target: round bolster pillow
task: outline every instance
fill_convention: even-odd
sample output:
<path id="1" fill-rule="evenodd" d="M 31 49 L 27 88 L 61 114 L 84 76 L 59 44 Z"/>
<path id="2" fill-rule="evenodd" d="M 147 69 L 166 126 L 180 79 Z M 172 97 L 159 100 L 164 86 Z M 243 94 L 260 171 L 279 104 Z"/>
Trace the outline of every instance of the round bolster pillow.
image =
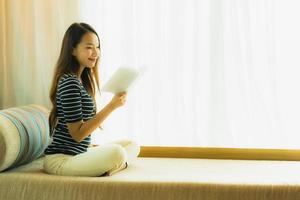
<path id="1" fill-rule="evenodd" d="M 37 105 L 27 105 L 29 106 L 16 107 L 0 110 L 0 172 L 4 170 L 13 168 L 18 166 L 24 164 L 28 163 L 40 157 L 43 153 L 45 149 L 48 145 L 50 141 L 48 119 L 49 111 L 45 108 L 41 106 Z"/>

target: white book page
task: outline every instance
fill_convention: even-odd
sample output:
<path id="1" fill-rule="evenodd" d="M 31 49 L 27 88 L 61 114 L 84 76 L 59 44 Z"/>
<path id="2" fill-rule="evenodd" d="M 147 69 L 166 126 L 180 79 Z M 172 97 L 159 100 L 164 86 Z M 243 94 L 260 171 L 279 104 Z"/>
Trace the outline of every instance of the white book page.
<path id="1" fill-rule="evenodd" d="M 120 67 L 115 71 L 111 77 L 104 85 L 101 91 L 108 92 L 115 94 L 125 91 L 128 92 L 131 87 L 135 84 L 140 77 L 142 73 L 144 70 L 137 69 L 133 68 L 125 67 Z"/>

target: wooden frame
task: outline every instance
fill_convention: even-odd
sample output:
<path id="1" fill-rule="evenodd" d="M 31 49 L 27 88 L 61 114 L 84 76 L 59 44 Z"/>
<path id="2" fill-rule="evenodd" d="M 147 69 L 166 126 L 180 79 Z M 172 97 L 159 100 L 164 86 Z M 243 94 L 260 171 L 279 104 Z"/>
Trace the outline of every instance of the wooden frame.
<path id="1" fill-rule="evenodd" d="M 257 149 L 235 148 L 223 148 L 189 147 L 172 147 L 150 146 L 142 146 L 140 151 L 139 157 L 150 157 L 173 158 L 195 158 L 218 159 L 232 159 L 255 160 L 278 160 L 299 161 L 300 159 L 300 150 L 276 149 Z"/>

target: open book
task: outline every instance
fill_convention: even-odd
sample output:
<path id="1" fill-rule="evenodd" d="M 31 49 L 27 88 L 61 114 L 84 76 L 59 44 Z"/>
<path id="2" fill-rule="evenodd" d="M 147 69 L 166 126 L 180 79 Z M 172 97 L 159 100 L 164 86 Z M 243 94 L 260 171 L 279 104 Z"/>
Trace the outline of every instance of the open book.
<path id="1" fill-rule="evenodd" d="M 120 92 L 126 91 L 127 92 L 136 82 L 140 77 L 144 70 L 145 69 L 139 69 L 124 67 L 120 67 L 115 71 L 111 77 L 102 88 L 102 91 L 109 92 L 116 94 Z"/>

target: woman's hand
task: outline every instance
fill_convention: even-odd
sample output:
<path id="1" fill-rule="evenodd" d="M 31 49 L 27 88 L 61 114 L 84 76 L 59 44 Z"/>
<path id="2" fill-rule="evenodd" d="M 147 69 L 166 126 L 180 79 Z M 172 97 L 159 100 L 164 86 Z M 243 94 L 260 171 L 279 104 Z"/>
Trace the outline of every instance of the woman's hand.
<path id="1" fill-rule="evenodd" d="M 127 93 L 128 92 L 121 92 L 117 94 L 115 94 L 115 95 L 112 99 L 109 104 L 114 108 L 114 109 L 124 105 L 126 101 Z"/>

